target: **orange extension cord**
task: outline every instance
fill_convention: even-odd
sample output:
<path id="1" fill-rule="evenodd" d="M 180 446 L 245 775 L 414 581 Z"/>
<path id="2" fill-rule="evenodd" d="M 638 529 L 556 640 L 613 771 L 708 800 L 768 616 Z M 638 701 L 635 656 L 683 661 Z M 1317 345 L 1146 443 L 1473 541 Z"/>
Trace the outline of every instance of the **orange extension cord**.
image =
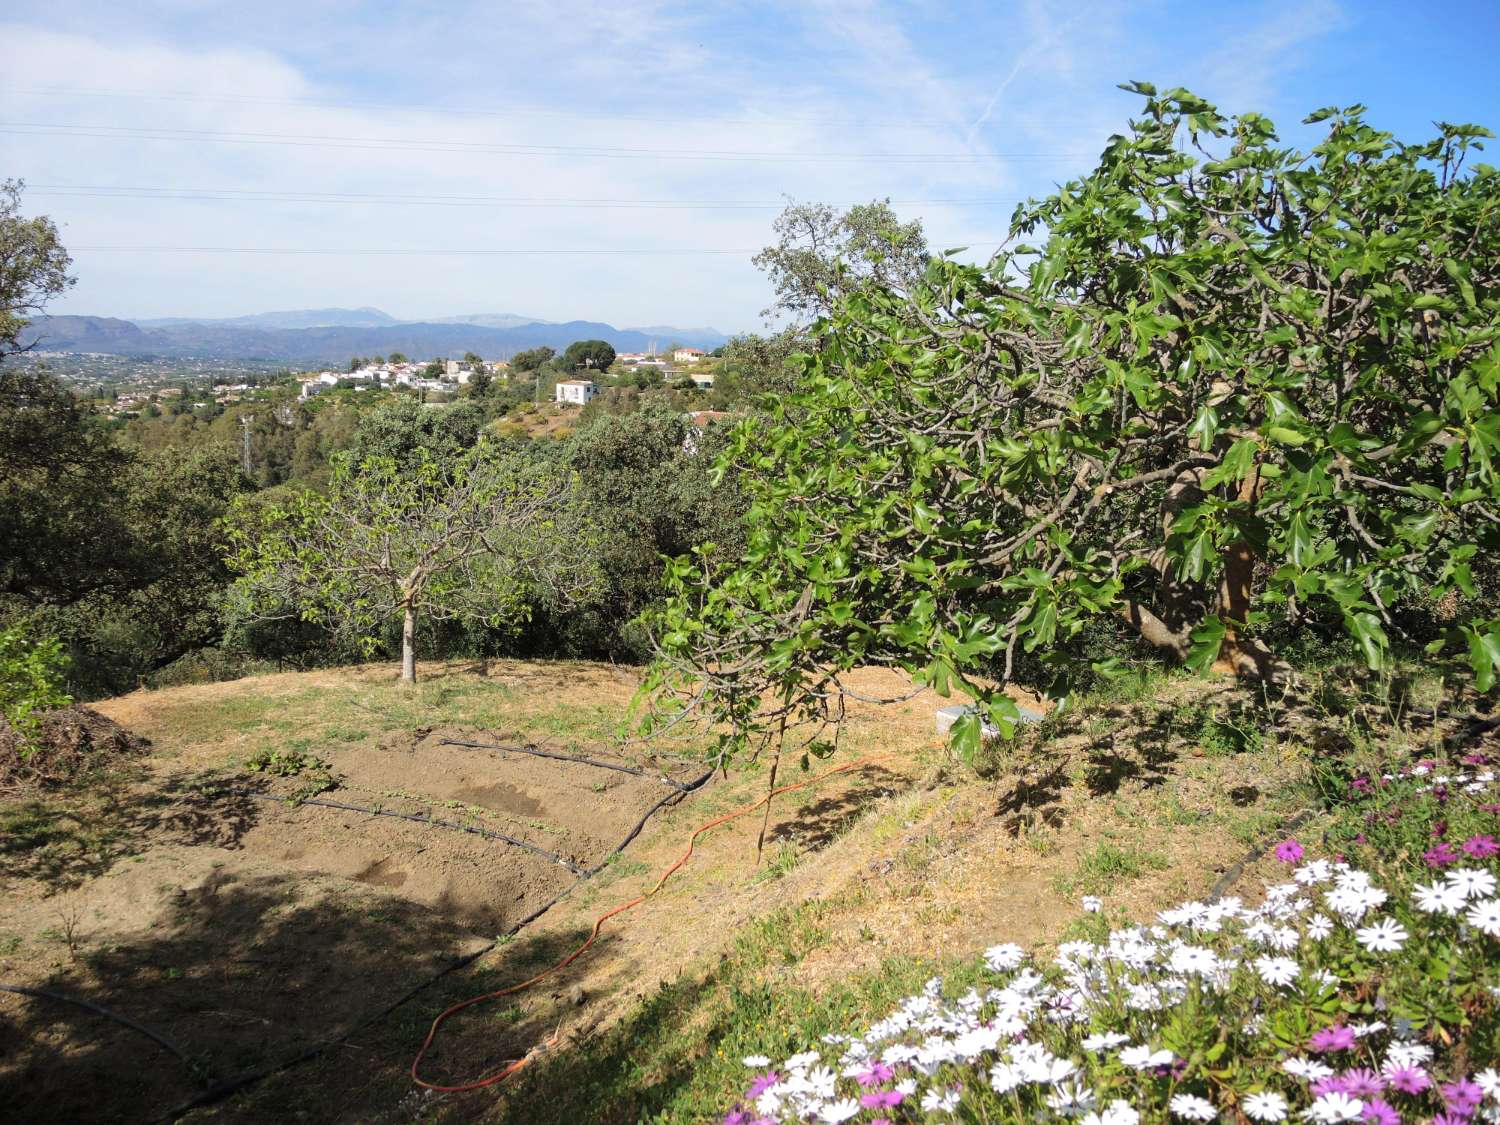
<path id="1" fill-rule="evenodd" d="M 438 1092 L 449 1093 L 473 1091 L 501 1083 L 523 1068 L 536 1051 L 510 1063 L 493 1075 L 473 1082 L 456 1085 L 444 1085 L 424 1080 L 417 1071 L 444 1021 L 459 1012 L 474 1005 L 522 992 L 574 962 L 590 948 L 599 936 L 606 921 L 640 904 L 657 893 L 672 875 L 682 868 L 692 857 L 697 838 L 711 829 L 749 814 L 781 794 L 811 786 L 835 775 L 851 771 L 876 762 L 890 760 L 898 755 L 884 754 L 864 757 L 805 780 L 773 789 L 748 805 L 704 823 L 692 832 L 684 854 L 663 872 L 653 887 L 641 895 L 598 916 L 589 937 L 577 948 L 556 963 L 522 982 L 459 1002 L 446 1009 L 435 1018 L 410 1067 L 411 1079 L 421 1087 Z M 555 1037 L 543 1046 L 555 1045 Z"/>

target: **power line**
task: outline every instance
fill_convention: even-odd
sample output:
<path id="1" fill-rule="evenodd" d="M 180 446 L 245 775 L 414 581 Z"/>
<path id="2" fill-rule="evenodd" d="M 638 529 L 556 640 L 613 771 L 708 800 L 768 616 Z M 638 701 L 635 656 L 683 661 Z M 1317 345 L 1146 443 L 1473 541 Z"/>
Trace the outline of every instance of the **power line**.
<path id="1" fill-rule="evenodd" d="M 66 88 L 0 87 L 6 93 L 51 97 L 128 98 L 153 101 L 214 103 L 236 105 L 271 105 L 298 108 L 321 108 L 396 111 L 444 116 L 503 118 L 543 117 L 582 120 L 630 120 L 683 125 L 763 124 L 776 122 L 825 125 L 839 128 L 898 127 L 905 125 L 960 127 L 961 121 L 940 117 L 913 117 L 894 119 L 884 115 L 843 118 L 791 113 L 779 110 L 730 116 L 698 116 L 546 109 L 529 106 L 496 106 L 481 108 L 262 96 L 209 94 L 189 91 L 154 91 Z M 1007 119 L 1037 127 L 1054 127 L 1061 124 L 1090 124 L 1086 118 L 1042 118 L 1012 115 Z"/>
<path id="2" fill-rule="evenodd" d="M 15 135 L 48 135 L 111 139 L 184 141 L 386 151 L 402 151 L 493 155 L 668 160 L 713 160 L 739 162 L 942 164 L 979 164 L 1007 160 L 1057 160 L 1075 158 L 1082 154 L 1058 153 L 818 153 L 741 150 L 700 150 L 518 144 L 447 141 L 414 141 L 407 139 L 225 131 L 23 122 L 0 122 L 0 132 Z"/>
<path id="3" fill-rule="evenodd" d="M 642 248 L 636 249 L 610 248 L 344 248 L 115 245 L 76 245 L 69 248 L 73 252 L 186 253 L 201 254 L 306 255 L 342 256 L 510 256 L 537 255 L 691 256 L 698 255 L 748 255 L 757 253 L 759 248 Z M 996 245 L 1004 240 L 989 236 L 985 238 L 933 240 L 946 247 Z"/>
<path id="4" fill-rule="evenodd" d="M 28 195 L 60 197 L 88 197 L 141 199 L 342 204 L 355 203 L 463 207 L 584 208 L 663 210 L 766 210 L 786 207 L 788 199 L 772 200 L 735 199 L 697 200 L 515 197 L 478 195 L 426 194 L 408 195 L 379 193 L 286 191 L 222 188 L 181 188 L 166 186 L 43 184 L 27 184 Z M 891 206 L 910 207 L 949 205 L 954 206 L 999 206 L 1024 202 L 1018 199 L 976 197 L 970 198 L 891 200 Z M 834 206 L 851 206 L 864 201 L 832 201 Z"/>

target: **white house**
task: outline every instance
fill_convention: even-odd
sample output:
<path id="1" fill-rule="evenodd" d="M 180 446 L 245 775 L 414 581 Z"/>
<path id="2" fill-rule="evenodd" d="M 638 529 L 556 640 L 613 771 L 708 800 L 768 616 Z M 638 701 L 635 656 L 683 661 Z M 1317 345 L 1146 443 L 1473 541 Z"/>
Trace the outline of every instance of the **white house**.
<path id="1" fill-rule="evenodd" d="M 590 380 L 560 380 L 555 387 L 555 398 L 558 403 L 572 404 L 581 406 L 586 404 L 599 393 L 599 386 Z"/>
<path id="2" fill-rule="evenodd" d="M 705 358 L 706 354 L 703 350 L 689 347 L 679 347 L 673 351 L 672 356 L 674 362 L 683 363 L 695 363 Z"/>

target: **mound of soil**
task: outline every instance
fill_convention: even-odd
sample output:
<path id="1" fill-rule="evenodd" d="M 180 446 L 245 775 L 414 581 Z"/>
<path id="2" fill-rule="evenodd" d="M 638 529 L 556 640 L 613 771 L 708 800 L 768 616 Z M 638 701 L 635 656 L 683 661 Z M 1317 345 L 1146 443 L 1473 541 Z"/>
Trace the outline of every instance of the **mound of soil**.
<path id="1" fill-rule="evenodd" d="M 0 786 L 32 785 L 39 786 L 59 785 L 109 763 L 111 759 L 144 752 L 151 743 L 89 707 L 77 705 L 40 714 L 39 728 L 29 747 L 25 738 L 0 716 Z"/>

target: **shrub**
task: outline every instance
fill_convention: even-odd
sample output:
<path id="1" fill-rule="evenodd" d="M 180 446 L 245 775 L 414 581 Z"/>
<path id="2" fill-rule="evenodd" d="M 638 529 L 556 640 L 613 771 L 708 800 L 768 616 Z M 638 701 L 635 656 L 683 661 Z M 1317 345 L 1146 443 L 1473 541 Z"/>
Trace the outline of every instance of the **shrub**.
<path id="1" fill-rule="evenodd" d="M 61 688 L 68 661 L 60 643 L 54 639 L 32 637 L 23 626 L 16 624 L 0 630 L 0 715 L 21 737 L 26 744 L 22 756 L 28 756 L 39 725 L 38 713 L 67 706 L 73 701 Z"/>

